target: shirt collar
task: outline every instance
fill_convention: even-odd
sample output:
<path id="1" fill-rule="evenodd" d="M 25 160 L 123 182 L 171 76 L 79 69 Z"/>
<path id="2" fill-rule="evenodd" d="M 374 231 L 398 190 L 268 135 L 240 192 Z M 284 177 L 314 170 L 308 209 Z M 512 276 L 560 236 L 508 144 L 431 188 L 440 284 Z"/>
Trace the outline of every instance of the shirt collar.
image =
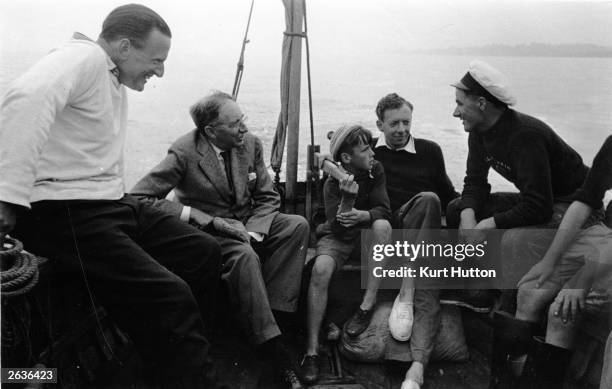
<path id="1" fill-rule="evenodd" d="M 416 154 L 415 144 L 414 139 L 415 138 L 411 135 L 408 142 L 402 148 L 398 149 L 394 149 L 388 146 L 385 139 L 384 134 L 380 136 L 379 137 L 374 148 L 385 147 L 389 149 L 398 151 L 402 150 L 413 154 Z"/>
<path id="2" fill-rule="evenodd" d="M 221 152 L 225 151 L 223 150 L 222 150 L 218 147 L 212 142 L 209 141 L 212 147 L 216 154 L 218 159 L 222 159 Z"/>
<path id="3" fill-rule="evenodd" d="M 119 70 L 116 64 L 112 60 L 106 51 L 102 50 L 105 52 L 105 57 L 107 65 L 109 71 L 114 77 L 113 82 L 118 88 L 119 84 Z M 80 40 L 89 42 L 93 43 L 97 45 L 97 42 L 96 42 L 87 36 L 79 32 L 74 32 L 72 38 L 74 40 Z"/>

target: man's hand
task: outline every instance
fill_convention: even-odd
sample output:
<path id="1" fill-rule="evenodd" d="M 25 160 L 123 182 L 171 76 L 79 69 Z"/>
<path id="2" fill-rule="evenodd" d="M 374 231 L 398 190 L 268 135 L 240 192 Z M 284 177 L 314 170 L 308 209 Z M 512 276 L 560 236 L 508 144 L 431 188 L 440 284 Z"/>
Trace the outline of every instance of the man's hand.
<path id="1" fill-rule="evenodd" d="M 517 288 L 526 282 L 536 280 L 536 288 L 540 288 L 553 273 L 555 267 L 555 263 L 546 257 L 545 257 L 531 268 L 520 280 L 517 285 Z"/>
<path id="2" fill-rule="evenodd" d="M 352 227 L 358 224 L 368 222 L 370 221 L 370 214 L 368 211 L 360 210 L 354 208 L 349 211 L 337 214 L 336 218 L 339 224 L 347 228 Z"/>
<path id="3" fill-rule="evenodd" d="M 556 316 L 560 316 L 564 324 L 569 320 L 574 323 L 578 319 L 581 312 L 584 311 L 585 305 L 585 300 L 587 293 L 587 289 L 562 289 L 558 294 L 552 305 L 553 313 Z"/>
<path id="4" fill-rule="evenodd" d="M 481 243 L 485 240 L 487 235 L 483 232 L 486 230 L 496 229 L 496 225 L 493 217 L 488 218 L 481 220 L 478 224 L 476 221 L 473 210 L 469 209 L 463 210 L 472 212 L 467 212 L 465 217 L 463 211 L 462 214 L 459 235 L 467 244 L 477 244 Z"/>
<path id="5" fill-rule="evenodd" d="M 241 241 L 245 243 L 250 243 L 250 236 L 244 225 L 240 221 L 232 219 L 226 218 L 215 217 L 212 221 L 214 229 L 222 235 Z"/>
<path id="6" fill-rule="evenodd" d="M 4 244 L 5 236 L 14 229 L 16 222 L 17 210 L 17 206 L 6 202 L 0 201 L 0 250 L 3 250 Z"/>
<path id="7" fill-rule="evenodd" d="M 213 221 L 213 217 L 193 207 L 192 207 L 190 211 L 189 219 L 190 222 L 194 223 L 201 228 L 206 226 L 212 222 Z"/>
<path id="8" fill-rule="evenodd" d="M 476 226 L 475 228 L 481 230 L 489 230 L 494 229 L 497 227 L 495 221 L 493 217 L 489 217 L 480 221 Z"/>

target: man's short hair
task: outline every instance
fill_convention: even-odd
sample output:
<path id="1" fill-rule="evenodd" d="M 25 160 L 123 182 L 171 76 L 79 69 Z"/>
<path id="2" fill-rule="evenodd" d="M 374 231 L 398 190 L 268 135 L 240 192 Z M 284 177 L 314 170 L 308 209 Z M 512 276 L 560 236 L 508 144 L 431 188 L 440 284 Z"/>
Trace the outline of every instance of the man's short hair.
<path id="1" fill-rule="evenodd" d="M 340 161 L 340 154 L 345 153 L 352 154 L 354 147 L 363 144 L 372 144 L 372 135 L 370 131 L 359 124 L 355 124 L 346 128 L 346 134 L 344 138 L 339 145 L 338 150 L 333 157 L 336 161 Z"/>
<path id="2" fill-rule="evenodd" d="M 157 29 L 163 34 L 171 38 L 171 32 L 169 27 L 160 15 L 148 7 L 138 4 L 127 4 L 116 8 L 107 16 L 103 23 L 102 31 L 99 36 L 108 42 L 126 38 L 130 40 L 131 44 L 138 48 L 144 47 L 146 41 L 152 30 Z"/>
<path id="3" fill-rule="evenodd" d="M 190 114 L 194 123 L 199 130 L 203 132 L 204 128 L 214 122 L 219 116 L 219 112 L 223 102 L 235 99 L 227 93 L 219 91 L 214 91 L 213 93 L 201 99 L 190 107 Z"/>
<path id="4" fill-rule="evenodd" d="M 395 109 L 400 109 L 403 105 L 407 105 L 412 112 L 414 109 L 412 103 L 395 93 L 390 93 L 379 100 L 375 110 L 378 120 L 383 121 L 384 119 L 384 114 L 386 110 Z"/>

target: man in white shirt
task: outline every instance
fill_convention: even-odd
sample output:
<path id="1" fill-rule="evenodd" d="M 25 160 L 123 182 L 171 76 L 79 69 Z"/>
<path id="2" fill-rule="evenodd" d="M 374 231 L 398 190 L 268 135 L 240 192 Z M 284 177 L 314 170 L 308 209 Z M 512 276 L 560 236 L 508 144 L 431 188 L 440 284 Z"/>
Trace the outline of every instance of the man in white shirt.
<path id="1" fill-rule="evenodd" d="M 214 301 L 220 269 L 220 247 L 212 237 L 124 193 L 123 151 L 127 120 L 126 87 L 142 92 L 148 79 L 154 75 L 162 78 L 171 40 L 171 32 L 164 20 L 152 10 L 141 5 L 131 4 L 118 7 L 106 17 L 97 43 L 78 33 L 65 45 L 51 52 L 11 84 L 3 100 L 0 115 L 0 246 L 9 232 L 22 241 L 29 251 L 54 259 L 57 266 L 87 280 L 96 299 L 102 303 L 121 327 L 128 331 L 142 355 L 151 365 L 162 387 L 208 387 L 212 382 L 208 348 L 201 312 L 210 311 L 209 301 Z"/>

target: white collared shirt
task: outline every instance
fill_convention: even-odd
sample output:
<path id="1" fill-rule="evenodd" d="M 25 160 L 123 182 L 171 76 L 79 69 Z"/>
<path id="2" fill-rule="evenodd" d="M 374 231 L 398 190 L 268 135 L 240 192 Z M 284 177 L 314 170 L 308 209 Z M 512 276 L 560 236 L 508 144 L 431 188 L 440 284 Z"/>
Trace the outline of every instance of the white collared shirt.
<path id="1" fill-rule="evenodd" d="M 103 199 L 114 200 L 121 198 L 125 193 L 123 152 L 127 121 L 127 99 L 125 87 L 120 85 L 114 70 L 116 66 L 104 50 L 95 42 L 78 33 L 70 41 L 61 47 L 50 52 L 23 75 L 11 83 L 4 97 L 0 111 L 0 200 L 27 207 L 33 202 L 43 200 Z"/>
<path id="2" fill-rule="evenodd" d="M 384 134 L 382 134 L 378 139 L 375 148 L 383 147 L 387 147 L 388 149 L 395 150 L 397 151 L 402 150 L 406 151 L 410 153 L 416 154 L 415 144 L 414 139 L 415 138 L 411 135 L 408 141 L 404 147 L 397 149 L 395 149 L 389 146 L 386 142 L 386 140 Z"/>

